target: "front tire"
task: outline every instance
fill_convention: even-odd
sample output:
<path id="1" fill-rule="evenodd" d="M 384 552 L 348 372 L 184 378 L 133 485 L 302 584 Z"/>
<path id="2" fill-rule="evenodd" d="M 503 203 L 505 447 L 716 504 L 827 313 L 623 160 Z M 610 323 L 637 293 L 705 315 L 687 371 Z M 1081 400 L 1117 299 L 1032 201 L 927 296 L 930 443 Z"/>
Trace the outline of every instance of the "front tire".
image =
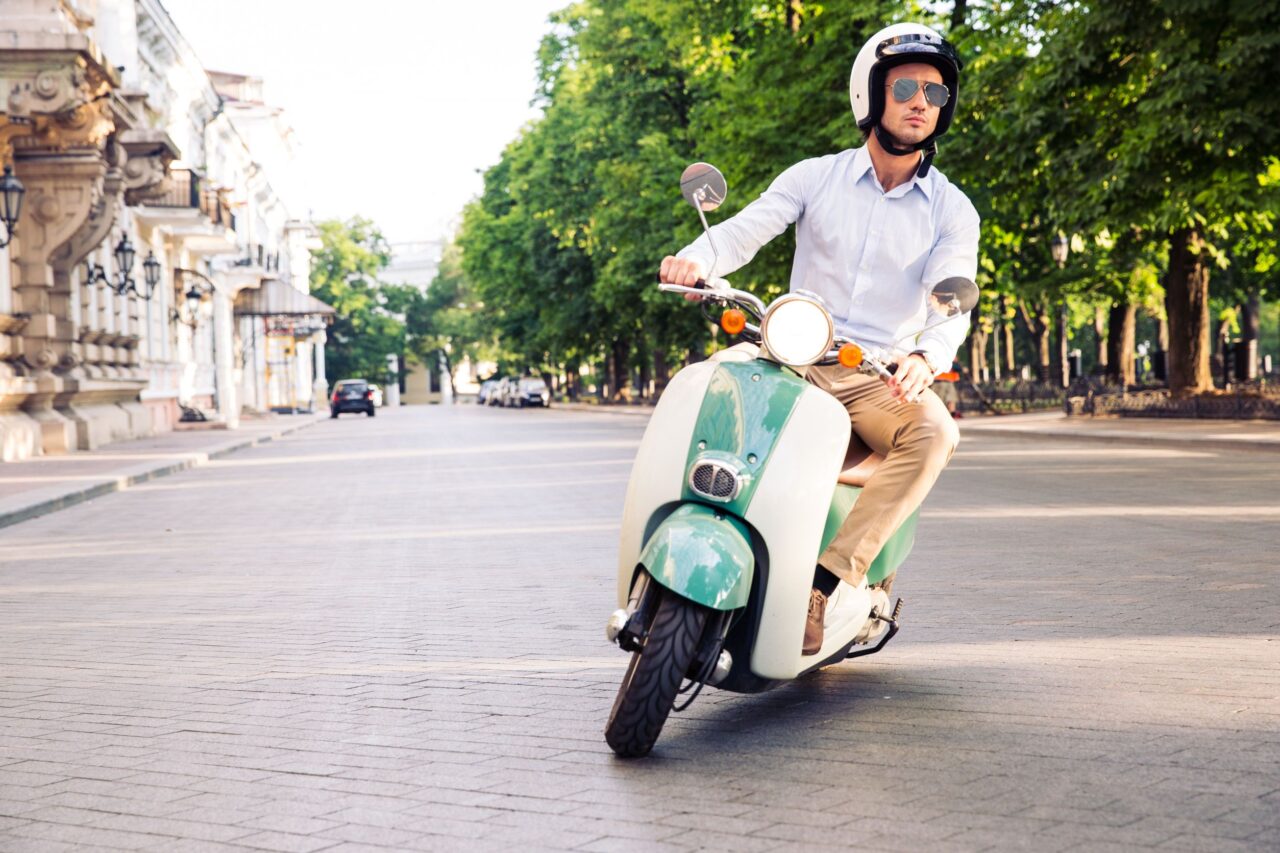
<path id="1" fill-rule="evenodd" d="M 606 742 L 620 758 L 640 757 L 648 754 L 654 745 L 674 704 L 678 689 L 695 655 L 708 615 L 708 610 L 663 589 L 644 647 L 634 653 L 615 700 L 605 731 Z"/>

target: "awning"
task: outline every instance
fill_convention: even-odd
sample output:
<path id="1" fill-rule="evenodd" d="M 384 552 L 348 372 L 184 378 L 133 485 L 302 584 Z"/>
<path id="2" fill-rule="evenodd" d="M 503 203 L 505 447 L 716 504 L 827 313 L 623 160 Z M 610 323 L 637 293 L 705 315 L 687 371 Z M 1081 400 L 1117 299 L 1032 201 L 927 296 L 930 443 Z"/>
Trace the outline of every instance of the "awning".
<path id="1" fill-rule="evenodd" d="M 319 316 L 328 317 L 336 314 L 335 309 L 317 298 L 302 292 L 277 279 L 264 279 L 259 288 L 242 290 L 236 297 L 234 313 L 240 316 L 267 316 L 284 317 Z"/>

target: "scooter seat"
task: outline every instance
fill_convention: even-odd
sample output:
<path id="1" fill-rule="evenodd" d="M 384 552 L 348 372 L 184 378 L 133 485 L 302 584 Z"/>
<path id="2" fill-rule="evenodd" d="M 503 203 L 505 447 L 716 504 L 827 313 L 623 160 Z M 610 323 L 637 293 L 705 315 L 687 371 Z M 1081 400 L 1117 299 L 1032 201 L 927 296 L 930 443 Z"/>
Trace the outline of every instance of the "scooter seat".
<path id="1" fill-rule="evenodd" d="M 841 467 L 837 483 L 860 488 L 864 487 L 872 475 L 884 461 L 885 457 L 871 450 L 854 431 L 851 436 L 845 459 Z"/>

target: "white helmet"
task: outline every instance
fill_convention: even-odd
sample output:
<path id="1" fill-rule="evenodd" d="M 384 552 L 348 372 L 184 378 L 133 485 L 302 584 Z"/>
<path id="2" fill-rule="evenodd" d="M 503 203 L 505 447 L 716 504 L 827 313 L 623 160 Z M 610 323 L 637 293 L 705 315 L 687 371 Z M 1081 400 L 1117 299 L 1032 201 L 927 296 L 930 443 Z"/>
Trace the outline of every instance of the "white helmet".
<path id="1" fill-rule="evenodd" d="M 852 68 L 850 79 L 850 100 L 856 123 L 861 130 L 868 131 L 878 126 L 885 104 L 885 82 L 887 70 L 897 65 L 920 62 L 931 65 L 938 69 L 951 97 L 941 109 L 934 133 L 907 151 L 899 152 L 888 145 L 890 152 L 904 154 L 919 150 L 937 150 L 933 140 L 945 133 L 951 122 L 958 96 L 959 73 L 962 63 L 954 47 L 929 27 L 914 23 L 900 23 L 884 28 L 869 39 L 858 53 Z M 930 156 L 926 154 L 926 162 L 921 173 L 927 172 Z"/>

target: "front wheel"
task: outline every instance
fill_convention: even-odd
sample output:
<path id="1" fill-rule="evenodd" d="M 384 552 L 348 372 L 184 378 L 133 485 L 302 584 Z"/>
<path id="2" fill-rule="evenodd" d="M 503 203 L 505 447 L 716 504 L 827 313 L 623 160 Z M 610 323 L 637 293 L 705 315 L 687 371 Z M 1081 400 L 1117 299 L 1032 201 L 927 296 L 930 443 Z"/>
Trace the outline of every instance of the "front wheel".
<path id="1" fill-rule="evenodd" d="M 678 689 L 695 655 L 708 615 L 708 610 L 663 589 L 644 647 L 634 653 L 615 700 L 605 731 L 606 741 L 619 757 L 641 757 L 651 751 L 674 704 Z"/>

